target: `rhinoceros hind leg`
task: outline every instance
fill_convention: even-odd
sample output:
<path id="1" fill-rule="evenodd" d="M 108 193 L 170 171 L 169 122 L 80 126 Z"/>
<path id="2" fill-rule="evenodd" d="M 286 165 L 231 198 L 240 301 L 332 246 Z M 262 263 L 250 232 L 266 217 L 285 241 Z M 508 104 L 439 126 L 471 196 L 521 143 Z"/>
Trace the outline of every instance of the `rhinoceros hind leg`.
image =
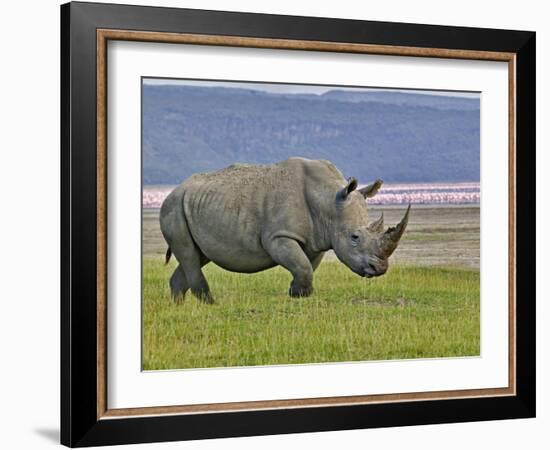
<path id="1" fill-rule="evenodd" d="M 201 255 L 200 260 L 199 275 L 199 279 L 197 283 L 195 283 L 195 291 L 190 284 L 184 270 L 180 263 L 171 276 L 169 283 L 172 297 L 175 302 L 179 302 L 183 301 L 186 293 L 189 289 L 191 287 L 192 292 L 201 300 L 207 303 L 213 303 L 213 299 L 210 293 L 206 280 L 202 274 L 201 267 L 210 262 L 207 258 Z M 203 285 L 200 279 L 201 275 L 204 280 L 204 284 Z"/>
<path id="2" fill-rule="evenodd" d="M 290 297 L 308 297 L 313 291 L 312 281 L 313 279 L 313 270 L 312 265 L 297 241 L 290 238 L 283 237 L 279 237 L 272 240 L 266 249 L 275 262 L 289 270 L 293 276 L 289 291 Z"/>
<path id="3" fill-rule="evenodd" d="M 211 293 L 207 282 L 204 276 L 199 269 L 199 276 L 198 276 L 194 286 L 191 286 L 191 290 L 196 297 L 201 301 L 205 303 L 212 304 L 214 303 L 214 299 Z"/>
<path id="4" fill-rule="evenodd" d="M 179 263 L 178 267 L 170 280 L 170 284 L 174 297 L 179 296 L 184 294 L 186 290 L 190 288 L 193 294 L 200 300 L 206 303 L 213 303 L 214 301 L 207 282 L 201 269 L 209 261 L 199 248 L 195 244 L 189 231 L 185 217 L 181 208 L 177 208 L 172 211 L 170 211 L 161 216 L 161 230 L 173 254 Z"/>
<path id="5" fill-rule="evenodd" d="M 189 287 L 186 277 L 181 265 L 179 265 L 174 271 L 170 279 L 170 284 L 171 294 L 174 301 L 178 302 L 183 300 L 187 291 Z"/>
<path id="6" fill-rule="evenodd" d="M 203 302 L 213 304 L 214 300 L 210 291 L 208 283 L 201 269 L 201 268 L 210 261 L 194 246 L 194 252 L 187 251 L 187 257 L 184 257 L 180 262 L 187 286 L 198 299 Z"/>

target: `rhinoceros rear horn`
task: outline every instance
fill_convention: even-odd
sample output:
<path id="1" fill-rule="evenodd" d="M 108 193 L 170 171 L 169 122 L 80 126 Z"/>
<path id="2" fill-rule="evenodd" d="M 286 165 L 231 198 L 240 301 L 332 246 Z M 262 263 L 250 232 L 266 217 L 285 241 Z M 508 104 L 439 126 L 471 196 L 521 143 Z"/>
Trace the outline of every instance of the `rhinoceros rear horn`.
<path id="1" fill-rule="evenodd" d="M 384 225 L 384 216 L 383 211 L 380 217 L 380 218 L 368 225 L 368 229 L 373 232 L 380 233 L 383 231 Z"/>
<path id="2" fill-rule="evenodd" d="M 380 238 L 380 249 L 382 254 L 381 256 L 385 258 L 389 257 L 394 251 L 396 249 L 400 239 L 402 236 L 407 226 L 410 209 L 411 206 L 410 203 L 405 214 L 401 221 L 394 227 L 388 228 L 384 234 Z"/>

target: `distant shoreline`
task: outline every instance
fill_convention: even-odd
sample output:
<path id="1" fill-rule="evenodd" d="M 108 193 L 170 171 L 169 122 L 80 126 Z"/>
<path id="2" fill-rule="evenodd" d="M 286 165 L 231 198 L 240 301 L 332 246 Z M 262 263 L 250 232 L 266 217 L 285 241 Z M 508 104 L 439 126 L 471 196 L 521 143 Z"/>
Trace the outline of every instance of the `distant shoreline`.
<path id="1" fill-rule="evenodd" d="M 460 183 L 415 183 L 385 184 L 376 197 L 368 200 L 369 205 L 376 207 L 397 207 L 411 203 L 413 205 L 431 207 L 438 206 L 442 207 L 479 206 L 480 202 L 480 182 L 462 182 Z M 154 209 L 159 208 L 166 197 L 176 186 L 172 185 L 144 185 L 142 193 L 142 205 L 144 209 Z"/>

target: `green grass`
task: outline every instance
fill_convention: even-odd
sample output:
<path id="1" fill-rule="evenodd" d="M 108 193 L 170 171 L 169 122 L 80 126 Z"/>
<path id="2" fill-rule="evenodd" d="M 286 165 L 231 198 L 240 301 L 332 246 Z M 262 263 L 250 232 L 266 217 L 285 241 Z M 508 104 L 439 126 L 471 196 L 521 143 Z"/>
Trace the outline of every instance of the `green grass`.
<path id="1" fill-rule="evenodd" d="M 252 275 L 230 273 L 209 263 L 204 270 L 216 301 L 214 305 L 201 304 L 189 291 L 184 302 L 176 304 L 171 300 L 167 281 L 175 266 L 164 266 L 161 257 L 145 256 L 143 263 L 143 364 L 144 370 L 356 361 L 480 355 L 480 336 L 479 271 L 459 268 L 443 268 L 394 266 L 382 277 L 368 280 L 360 278 L 336 260 L 323 262 L 314 274 L 314 293 L 311 297 L 297 299 L 286 296 L 291 274 L 279 267 Z"/>

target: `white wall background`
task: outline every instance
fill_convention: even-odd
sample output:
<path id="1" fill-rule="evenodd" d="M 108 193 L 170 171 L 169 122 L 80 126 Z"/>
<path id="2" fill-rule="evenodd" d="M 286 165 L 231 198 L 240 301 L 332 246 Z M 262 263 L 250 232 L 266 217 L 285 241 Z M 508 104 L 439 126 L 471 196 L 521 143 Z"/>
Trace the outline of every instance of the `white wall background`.
<path id="1" fill-rule="evenodd" d="M 0 197 L 2 204 L 0 243 L 0 430 L 0 447 L 40 449 L 57 445 L 59 416 L 59 79 L 59 0 L 34 1 L 7 2 L 2 6 L 0 93 Z M 550 178 L 545 174 L 550 167 L 548 120 L 549 86 L 543 80 L 549 80 L 550 31 L 545 3 L 536 0 L 487 2 L 464 0 L 457 2 L 395 0 L 387 2 L 269 0 L 261 2 L 249 0 L 142 1 L 134 0 L 129 3 L 197 8 L 450 25 L 533 30 L 537 32 L 537 174 L 538 194 L 537 301 L 538 415 L 536 419 L 293 435 L 145 445 L 135 448 L 238 449 L 274 448 L 366 448 L 448 449 L 483 448 L 516 449 L 523 446 L 532 449 L 548 448 L 550 420 L 550 329 L 545 323 L 550 311 L 548 274 L 550 265 L 543 255 L 550 250 L 548 233 L 542 232 L 550 221 L 545 193 L 550 191 Z"/>

